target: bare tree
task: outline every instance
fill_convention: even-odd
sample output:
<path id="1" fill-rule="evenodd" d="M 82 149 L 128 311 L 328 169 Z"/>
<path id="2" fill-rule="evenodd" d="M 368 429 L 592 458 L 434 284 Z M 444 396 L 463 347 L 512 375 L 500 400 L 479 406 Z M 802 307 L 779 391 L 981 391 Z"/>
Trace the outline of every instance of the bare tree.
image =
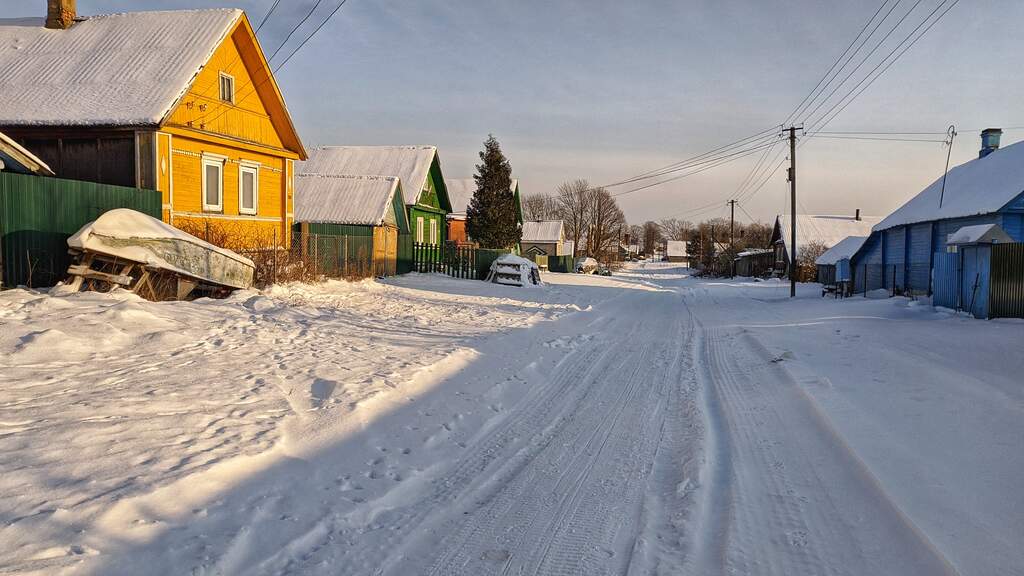
<path id="1" fill-rule="evenodd" d="M 590 185 L 586 180 L 579 179 L 563 183 L 556 189 L 556 200 L 559 218 L 563 221 L 568 239 L 574 242 L 577 247 L 581 246 L 585 236 L 586 228 L 589 223 L 592 197 L 590 193 Z"/>
<path id="2" fill-rule="evenodd" d="M 674 218 L 667 218 L 659 221 L 659 225 L 661 229 L 662 233 L 666 240 L 672 240 L 683 241 L 688 240 L 688 234 L 693 229 L 693 225 L 690 221 L 685 221 Z"/>
<path id="3" fill-rule="evenodd" d="M 543 193 L 536 193 L 534 194 L 525 195 L 522 199 L 523 216 L 525 220 L 550 220 L 559 218 L 558 206 L 555 198 L 549 194 Z"/>
<path id="4" fill-rule="evenodd" d="M 654 254 L 656 249 L 663 239 L 661 228 L 655 221 L 646 221 L 643 226 L 642 236 L 643 240 L 643 252 L 649 256 Z"/>
<path id="5" fill-rule="evenodd" d="M 620 234 L 625 224 L 624 214 L 618 205 L 614 197 L 603 187 L 589 191 L 590 216 L 587 229 L 587 254 L 604 262 L 610 262 L 617 254 Z"/>

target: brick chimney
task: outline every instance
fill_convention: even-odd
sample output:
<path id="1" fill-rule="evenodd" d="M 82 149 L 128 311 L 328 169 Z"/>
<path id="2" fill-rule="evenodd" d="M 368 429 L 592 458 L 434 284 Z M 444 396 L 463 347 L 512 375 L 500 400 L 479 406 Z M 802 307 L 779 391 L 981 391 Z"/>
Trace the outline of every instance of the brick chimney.
<path id="1" fill-rule="evenodd" d="M 76 17 L 76 0 L 47 0 L 47 14 L 45 27 L 52 29 L 66 29 L 72 26 Z"/>
<path id="2" fill-rule="evenodd" d="M 982 147 L 979 153 L 979 158 L 982 158 L 999 148 L 1002 130 L 998 128 L 987 128 L 981 132 Z"/>

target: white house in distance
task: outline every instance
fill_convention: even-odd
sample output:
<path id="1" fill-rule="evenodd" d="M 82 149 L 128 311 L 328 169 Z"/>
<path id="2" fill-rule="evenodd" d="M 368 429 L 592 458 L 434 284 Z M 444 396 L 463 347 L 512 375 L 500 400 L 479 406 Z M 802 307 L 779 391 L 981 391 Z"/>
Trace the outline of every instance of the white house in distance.
<path id="1" fill-rule="evenodd" d="M 770 244 L 775 251 L 775 274 L 784 276 L 787 272 L 791 258 L 796 259 L 801 248 L 811 243 L 820 244 L 827 249 L 833 247 L 848 236 L 870 236 L 872 227 L 882 220 L 878 217 L 861 216 L 859 208 L 853 216 L 829 215 L 812 215 L 798 214 L 796 218 L 797 254 L 793 255 L 789 245 L 791 216 L 787 214 L 777 215 Z"/>
<path id="2" fill-rule="evenodd" d="M 524 256 L 534 261 L 540 266 L 546 266 L 548 256 L 565 256 L 565 243 L 564 224 L 562 220 L 543 220 L 539 221 L 528 221 L 523 223 L 521 244 L 521 251 Z"/>
<path id="3" fill-rule="evenodd" d="M 688 266 L 689 264 L 689 258 L 687 250 L 688 246 L 686 241 L 669 240 L 665 242 L 665 252 L 667 261 L 672 262 L 682 263 Z"/>

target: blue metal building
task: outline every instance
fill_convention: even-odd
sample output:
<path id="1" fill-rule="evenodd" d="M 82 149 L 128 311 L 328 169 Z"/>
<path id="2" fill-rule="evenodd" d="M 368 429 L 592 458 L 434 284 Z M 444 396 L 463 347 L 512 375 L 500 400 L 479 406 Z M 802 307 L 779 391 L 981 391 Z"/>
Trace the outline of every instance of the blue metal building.
<path id="1" fill-rule="evenodd" d="M 977 158 L 950 170 L 944 180 L 940 178 L 872 228 L 872 233 L 851 260 L 856 292 L 884 288 L 898 294 L 933 294 L 932 277 L 937 255 L 945 253 L 948 236 L 967 225 L 997 224 L 1016 242 L 1024 242 L 1024 141 L 999 149 L 1000 129 L 987 129 L 982 132 L 982 148 Z"/>

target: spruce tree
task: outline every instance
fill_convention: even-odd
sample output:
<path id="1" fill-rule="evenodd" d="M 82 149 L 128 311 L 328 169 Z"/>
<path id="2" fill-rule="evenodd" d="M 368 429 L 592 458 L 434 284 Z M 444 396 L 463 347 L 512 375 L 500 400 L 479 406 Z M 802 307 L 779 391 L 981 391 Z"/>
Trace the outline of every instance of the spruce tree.
<path id="1" fill-rule="evenodd" d="M 476 189 L 467 209 L 467 232 L 470 238 L 485 248 L 511 248 L 521 240 L 521 230 L 517 221 L 514 193 L 511 189 L 511 166 L 501 150 L 498 141 L 490 134 L 479 155 L 482 163 L 476 166 L 477 173 L 474 177 Z"/>

